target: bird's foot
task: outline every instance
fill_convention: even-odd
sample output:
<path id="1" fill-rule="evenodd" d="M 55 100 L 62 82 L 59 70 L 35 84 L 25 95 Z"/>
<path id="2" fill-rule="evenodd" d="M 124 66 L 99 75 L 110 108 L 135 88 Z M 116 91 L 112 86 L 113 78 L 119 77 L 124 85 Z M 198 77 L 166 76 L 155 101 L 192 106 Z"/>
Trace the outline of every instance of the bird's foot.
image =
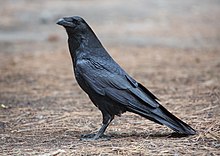
<path id="1" fill-rule="evenodd" d="M 96 135 L 98 134 L 93 133 L 95 134 L 85 134 L 81 135 L 81 136 L 80 140 L 83 141 L 92 141 L 99 140 L 106 141 L 111 139 L 111 137 L 106 135 L 98 136 Z"/>

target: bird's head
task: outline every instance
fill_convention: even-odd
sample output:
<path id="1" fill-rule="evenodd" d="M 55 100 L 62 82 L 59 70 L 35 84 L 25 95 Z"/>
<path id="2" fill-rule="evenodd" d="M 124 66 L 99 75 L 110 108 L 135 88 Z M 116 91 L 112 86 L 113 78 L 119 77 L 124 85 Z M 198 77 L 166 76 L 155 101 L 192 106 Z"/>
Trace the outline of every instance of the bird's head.
<path id="1" fill-rule="evenodd" d="M 73 36 L 82 35 L 88 33 L 88 30 L 90 30 L 88 25 L 84 20 L 84 19 L 78 16 L 74 16 L 70 17 L 64 17 L 58 20 L 57 23 L 59 25 L 63 26 L 66 30 L 68 34 L 69 37 Z"/>
<path id="2" fill-rule="evenodd" d="M 65 28 L 68 35 L 69 39 L 68 41 L 70 46 L 74 46 L 75 47 L 71 49 L 75 49 L 81 45 L 83 45 L 89 47 L 101 47 L 102 45 L 100 41 L 98 39 L 95 34 L 90 27 L 85 21 L 84 19 L 78 16 L 74 16 L 70 17 L 64 17 L 58 20 L 57 23 L 57 24 L 62 26 Z"/>

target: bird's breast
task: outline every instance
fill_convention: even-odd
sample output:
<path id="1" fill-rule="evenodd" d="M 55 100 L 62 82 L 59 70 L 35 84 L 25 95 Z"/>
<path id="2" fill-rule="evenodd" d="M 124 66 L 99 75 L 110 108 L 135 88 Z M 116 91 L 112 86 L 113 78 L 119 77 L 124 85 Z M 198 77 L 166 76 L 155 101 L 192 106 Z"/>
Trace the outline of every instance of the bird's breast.
<path id="1" fill-rule="evenodd" d="M 82 89 L 88 94 L 90 89 L 89 88 L 88 84 L 86 82 L 83 77 L 81 72 L 79 71 L 77 67 L 76 67 L 74 71 L 75 77 L 77 82 Z"/>

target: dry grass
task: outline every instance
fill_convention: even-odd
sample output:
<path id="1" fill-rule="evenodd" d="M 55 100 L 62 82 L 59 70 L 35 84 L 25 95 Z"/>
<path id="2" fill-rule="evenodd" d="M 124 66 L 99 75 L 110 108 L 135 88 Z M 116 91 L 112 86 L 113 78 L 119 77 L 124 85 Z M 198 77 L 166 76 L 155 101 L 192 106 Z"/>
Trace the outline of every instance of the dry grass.
<path id="1" fill-rule="evenodd" d="M 71 63 L 68 53 L 64 50 L 60 49 L 54 52 L 40 52 L 32 54 L 23 53 L 15 56 L 4 56 L 6 61 L 1 68 L 1 77 L 0 81 L 1 93 L 0 98 L 5 107 L 0 109 L 1 119 L 1 153 L 4 155 L 184 155 L 219 155 L 220 141 L 219 102 L 220 94 L 219 53 L 214 51 L 205 52 L 201 51 L 190 51 L 160 48 L 114 48 L 110 50 L 115 58 L 129 73 L 155 93 L 161 100 L 164 106 L 176 115 L 188 123 L 198 131 L 198 135 L 179 138 L 171 135 L 172 131 L 165 127 L 155 124 L 136 115 L 129 113 L 124 114 L 121 118 L 117 116 L 106 132 L 113 137 L 110 141 L 99 141 L 89 142 L 79 141 L 80 135 L 94 131 L 98 129 L 101 123 L 101 118 L 100 113 L 93 105 L 85 94 L 80 90 L 72 76 Z M 118 53 L 118 51 L 126 51 L 126 57 L 122 57 L 125 53 Z"/>

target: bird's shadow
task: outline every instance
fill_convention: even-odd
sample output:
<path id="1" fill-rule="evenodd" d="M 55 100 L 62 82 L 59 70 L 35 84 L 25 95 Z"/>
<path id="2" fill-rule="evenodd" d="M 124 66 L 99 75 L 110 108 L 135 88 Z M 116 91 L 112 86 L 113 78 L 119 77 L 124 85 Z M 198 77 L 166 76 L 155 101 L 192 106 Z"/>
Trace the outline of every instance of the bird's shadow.
<path id="1" fill-rule="evenodd" d="M 144 138 L 152 139 L 161 138 L 180 138 L 189 136 L 190 135 L 175 133 L 176 132 L 170 133 L 149 133 L 151 134 L 142 132 L 140 133 L 120 133 L 122 134 L 116 133 L 110 133 L 111 137 L 115 139 L 126 138 L 131 138 L 129 137 L 137 138 L 141 138 L 139 137 Z"/>

